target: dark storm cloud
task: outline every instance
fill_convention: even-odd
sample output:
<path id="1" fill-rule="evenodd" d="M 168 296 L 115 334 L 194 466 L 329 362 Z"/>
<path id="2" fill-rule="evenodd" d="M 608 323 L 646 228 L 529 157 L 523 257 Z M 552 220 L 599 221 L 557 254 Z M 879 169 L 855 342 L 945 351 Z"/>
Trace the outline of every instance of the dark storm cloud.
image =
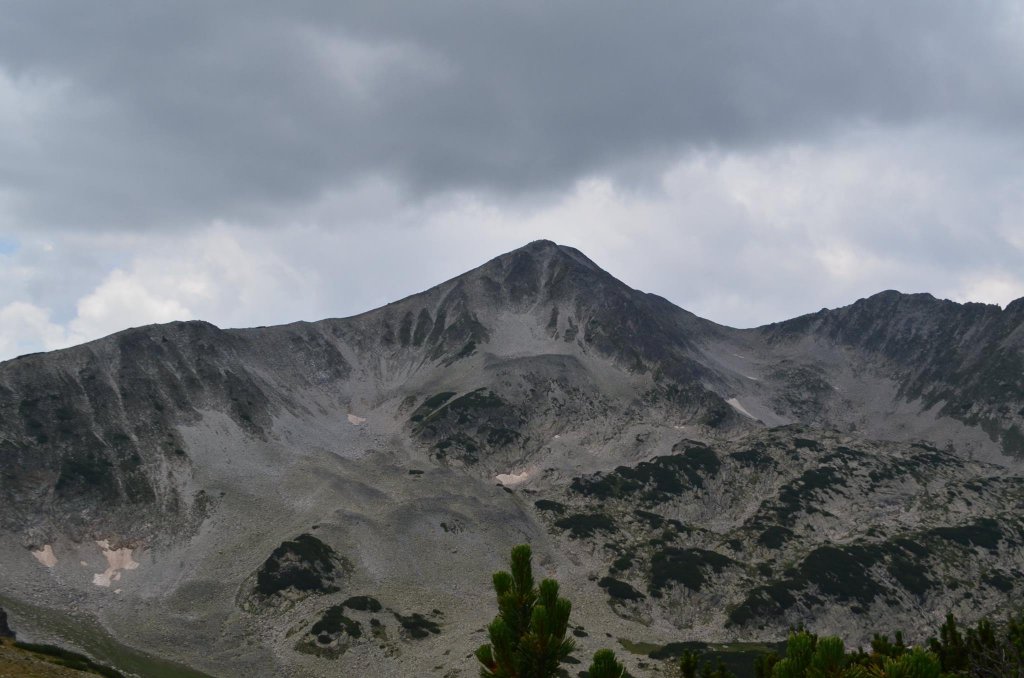
<path id="1" fill-rule="evenodd" d="M 6 196 L 8 220 L 24 228 L 134 228 L 180 226 L 221 218 L 259 222 L 282 209 L 310 202 L 323 192 L 375 176 L 421 195 L 466 188 L 506 194 L 560 189 L 582 175 L 667 159 L 690 147 L 748 148 L 817 138 L 860 123 L 895 126 L 933 121 L 1021 138 L 1024 14 L 1012 4 L 922 1 L 846 3 L 807 2 L 547 3 L 408 2 L 404 3 L 105 2 L 78 6 L 34 0 L 0 3 L 0 83 L 31 112 L 0 137 L 0 197 Z"/>

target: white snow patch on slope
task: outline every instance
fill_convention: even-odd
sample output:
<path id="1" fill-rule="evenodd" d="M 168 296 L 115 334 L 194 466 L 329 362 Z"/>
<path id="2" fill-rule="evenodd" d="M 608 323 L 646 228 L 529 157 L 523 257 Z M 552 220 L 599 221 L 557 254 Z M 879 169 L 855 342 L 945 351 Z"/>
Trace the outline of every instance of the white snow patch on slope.
<path id="1" fill-rule="evenodd" d="M 93 583 L 98 586 L 109 587 L 113 581 L 120 581 L 122 570 L 133 570 L 139 567 L 139 563 L 133 559 L 132 554 L 133 550 L 129 548 L 111 549 L 108 540 L 102 540 L 95 543 L 102 549 L 108 564 L 107 569 L 102 573 L 93 575 Z"/>
<path id="2" fill-rule="evenodd" d="M 531 474 L 531 470 L 527 469 L 517 474 L 513 473 L 501 474 L 496 475 L 495 479 L 499 482 L 505 485 L 516 485 L 528 480 Z"/>
<path id="3" fill-rule="evenodd" d="M 347 417 L 349 422 L 354 425 L 360 425 L 366 422 L 367 420 L 366 418 L 362 417 L 352 414 L 348 414 Z"/>
<path id="4" fill-rule="evenodd" d="M 54 553 L 51 545 L 44 545 L 41 549 L 31 552 L 32 554 L 40 563 L 48 568 L 52 568 L 57 564 L 57 559 Z"/>
<path id="5" fill-rule="evenodd" d="M 751 419 L 757 419 L 753 415 L 748 412 L 742 404 L 735 397 L 727 400 L 726 402 L 735 409 L 735 410 Z"/>

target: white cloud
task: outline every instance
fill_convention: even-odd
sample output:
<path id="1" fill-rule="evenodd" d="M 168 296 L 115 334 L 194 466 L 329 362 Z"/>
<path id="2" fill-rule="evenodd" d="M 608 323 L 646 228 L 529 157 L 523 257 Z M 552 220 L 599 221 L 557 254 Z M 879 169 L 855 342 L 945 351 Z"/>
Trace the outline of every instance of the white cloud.
<path id="1" fill-rule="evenodd" d="M 315 297 L 319 286 L 315 273 L 303 274 L 277 254 L 289 238 L 222 224 L 214 224 L 204 230 L 187 237 L 132 238 L 127 263 L 110 271 L 89 291 L 73 302 L 73 311 L 63 323 L 52 319 L 53 314 L 47 306 L 15 299 L 0 309 L 0 360 L 36 350 L 58 348 L 95 339 L 129 327 L 200 318 L 226 326 L 246 326 L 281 322 L 310 316 L 309 299 Z M 306 246 L 316 248 L 308 236 L 301 239 Z M 37 265 L 52 266 L 46 259 Z M 22 284 L 22 295 L 30 288 Z"/>
<path id="2" fill-rule="evenodd" d="M 130 274 L 115 269 L 99 287 L 77 303 L 77 315 L 69 325 L 72 336 L 81 340 L 89 340 L 112 333 L 125 328 L 148 324 L 191 319 L 193 314 L 176 299 L 165 294 L 173 291 L 147 286 L 147 275 Z M 175 287 L 175 281 L 170 282 Z"/>
<path id="3" fill-rule="evenodd" d="M 27 302 L 12 302 L 0 308 L 0 359 L 44 349 L 49 350 L 66 346 L 68 342 L 66 330 L 58 324 L 51 322 L 49 311 Z"/>
<path id="4" fill-rule="evenodd" d="M 743 153 L 708 150 L 685 153 L 662 174 L 656 189 L 639 190 L 610 176 L 590 176 L 544 201 L 502 199 L 486 193 L 461 192 L 414 199 L 383 179 L 332 188 L 304 208 L 280 214 L 281 227 L 271 229 L 217 221 L 179 236 L 146 233 L 127 237 L 52 234 L 0 259 L 0 304 L 26 303 L 38 312 L 18 311 L 17 329 L 5 329 L 0 355 L 89 339 L 133 325 L 193 317 L 224 326 L 253 326 L 352 315 L 419 291 L 534 239 L 548 238 L 577 247 L 629 285 L 656 293 L 710 320 L 737 326 L 752 326 L 844 304 L 881 290 L 928 291 L 940 297 L 1002 303 L 1024 294 L 1024 269 L 1018 224 L 1024 223 L 1024 199 L 1013 188 L 1023 177 L 1004 151 L 991 147 L 984 138 L 964 139 L 947 128 L 863 130 L 814 148 L 799 144 Z M 967 158 L 994 168 L 988 175 L 962 170 L 954 158 Z"/>
<path id="5" fill-rule="evenodd" d="M 960 292 L 953 295 L 953 299 L 961 302 L 974 301 L 1000 305 L 1005 307 L 1008 303 L 1024 296 L 1024 281 L 1019 277 L 1013 277 L 1008 274 L 995 273 L 997 274 L 971 278 L 964 282 Z"/>

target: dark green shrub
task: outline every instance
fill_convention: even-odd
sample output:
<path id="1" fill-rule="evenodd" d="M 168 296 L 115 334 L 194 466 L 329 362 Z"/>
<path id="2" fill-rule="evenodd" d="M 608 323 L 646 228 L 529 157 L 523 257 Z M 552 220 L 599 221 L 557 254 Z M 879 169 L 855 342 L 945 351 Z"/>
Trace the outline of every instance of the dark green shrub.
<path id="1" fill-rule="evenodd" d="M 538 587 L 534 585 L 530 546 L 520 545 L 513 548 L 510 561 L 510 572 L 502 571 L 494 574 L 493 583 L 500 613 L 488 627 L 490 643 L 481 646 L 475 654 L 482 666 L 481 675 L 485 678 L 551 678 L 557 675 L 559 664 L 566 659 L 575 647 L 574 639 L 566 637 L 571 604 L 567 599 L 558 597 L 558 583 L 546 578 Z"/>

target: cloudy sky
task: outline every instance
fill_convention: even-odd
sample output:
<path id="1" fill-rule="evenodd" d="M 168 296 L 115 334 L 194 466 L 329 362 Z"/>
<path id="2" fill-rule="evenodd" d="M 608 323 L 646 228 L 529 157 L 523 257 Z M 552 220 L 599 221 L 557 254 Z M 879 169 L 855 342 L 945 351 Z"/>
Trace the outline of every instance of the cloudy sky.
<path id="1" fill-rule="evenodd" d="M 129 326 L 201 317 L 222 326 L 249 326 L 354 314 L 431 286 L 531 240 L 545 238 L 578 247 L 621 280 L 724 324 L 751 326 L 846 303 L 887 288 L 1000 304 L 1024 295 L 1024 9 L 1020 2 L 909 0 L 867 2 L 694 0 L 689 2 L 377 2 L 94 2 L 70 12 L 66 2 L 0 0 L 0 358 L 87 341 Z"/>

